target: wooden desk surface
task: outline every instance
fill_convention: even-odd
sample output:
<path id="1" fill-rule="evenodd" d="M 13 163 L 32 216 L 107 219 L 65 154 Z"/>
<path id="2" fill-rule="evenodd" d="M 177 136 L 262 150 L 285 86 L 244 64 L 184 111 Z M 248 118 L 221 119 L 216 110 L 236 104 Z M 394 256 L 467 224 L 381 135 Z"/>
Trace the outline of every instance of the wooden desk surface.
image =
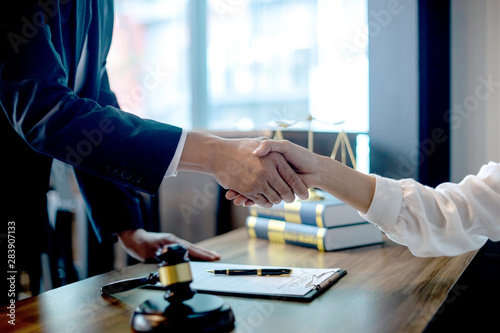
<path id="1" fill-rule="evenodd" d="M 199 243 L 206 247 L 218 251 L 222 256 L 221 262 L 264 265 L 311 267 L 341 267 L 349 273 L 322 295 L 310 303 L 230 297 L 221 297 L 231 306 L 236 317 L 236 332 L 386 332 L 421 332 L 444 301 L 448 292 L 477 252 L 471 252 L 458 257 L 420 258 L 414 257 L 406 247 L 396 245 L 390 241 L 385 244 L 337 252 L 320 252 L 310 249 L 282 244 L 271 244 L 264 240 L 250 240 L 243 228 Z M 137 306 L 160 291 L 140 289 L 124 292 L 108 298 L 100 297 L 99 290 L 103 284 L 122 279 L 146 275 L 158 271 L 155 264 L 139 264 L 122 270 L 97 276 L 62 287 L 16 303 L 15 332 L 131 332 L 131 315 Z M 5 307 L 0 310 L 0 332 L 10 332 L 13 327 L 7 323 L 9 310 Z"/>

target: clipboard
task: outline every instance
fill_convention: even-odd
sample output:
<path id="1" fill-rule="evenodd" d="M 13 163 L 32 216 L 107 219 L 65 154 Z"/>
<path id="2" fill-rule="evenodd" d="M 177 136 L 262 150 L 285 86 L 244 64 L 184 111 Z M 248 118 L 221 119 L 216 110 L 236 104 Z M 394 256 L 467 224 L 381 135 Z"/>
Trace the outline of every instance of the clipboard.
<path id="1" fill-rule="evenodd" d="M 191 262 L 191 267 L 193 275 L 193 281 L 191 284 L 191 288 L 199 293 L 228 296 L 304 302 L 310 302 L 322 294 L 344 276 L 348 271 L 337 268 L 329 268 L 323 269 L 315 268 L 281 267 L 284 268 L 291 268 L 293 272 L 290 277 L 250 276 L 238 276 L 214 275 L 205 271 L 216 269 L 241 269 L 264 268 L 277 268 L 272 266 L 262 266 L 216 263 L 205 262 Z M 157 284 L 142 287 L 145 288 L 161 289 L 161 284 Z M 305 288 L 303 291 L 299 288 Z"/>
<path id="2" fill-rule="evenodd" d="M 315 288 L 311 290 L 306 294 L 301 296 L 297 295 L 280 295 L 268 293 L 253 293 L 233 292 L 215 291 L 208 289 L 196 289 L 197 293 L 213 294 L 211 295 L 229 296 L 266 299 L 275 300 L 293 301 L 300 302 L 310 302 L 322 294 L 330 287 L 334 284 L 341 278 L 347 274 L 347 270 L 339 270 L 334 273 L 334 275 L 327 280 L 320 284 L 315 286 Z"/>

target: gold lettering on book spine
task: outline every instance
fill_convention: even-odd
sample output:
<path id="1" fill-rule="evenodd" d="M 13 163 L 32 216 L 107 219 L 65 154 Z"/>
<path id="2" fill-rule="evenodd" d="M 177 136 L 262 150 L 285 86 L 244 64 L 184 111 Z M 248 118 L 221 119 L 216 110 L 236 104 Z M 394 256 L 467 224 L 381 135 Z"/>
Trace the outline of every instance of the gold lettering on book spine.
<path id="1" fill-rule="evenodd" d="M 327 229 L 325 228 L 319 228 L 319 229 L 317 232 L 317 246 L 318 250 L 323 251 L 325 251 L 324 242 L 324 237 L 326 233 Z"/>
<path id="2" fill-rule="evenodd" d="M 269 241 L 276 243 L 285 243 L 285 227 L 286 225 L 284 221 L 274 220 L 269 220 L 268 225 L 268 237 Z"/>
<path id="3" fill-rule="evenodd" d="M 323 215 L 324 205 L 322 204 L 317 204 L 316 207 L 316 225 L 319 227 L 324 227 L 323 219 Z"/>
<path id="4" fill-rule="evenodd" d="M 285 221 L 289 222 L 298 223 L 302 223 L 301 221 L 300 212 L 301 206 L 301 202 L 300 202 L 294 201 L 296 202 L 289 203 L 285 203 L 284 206 L 284 217 Z"/>
<path id="5" fill-rule="evenodd" d="M 289 241 L 300 242 L 298 243 L 305 244 L 316 245 L 317 241 L 317 239 L 316 235 L 312 234 L 307 234 L 295 232 L 286 232 L 285 235 L 285 239 Z"/>

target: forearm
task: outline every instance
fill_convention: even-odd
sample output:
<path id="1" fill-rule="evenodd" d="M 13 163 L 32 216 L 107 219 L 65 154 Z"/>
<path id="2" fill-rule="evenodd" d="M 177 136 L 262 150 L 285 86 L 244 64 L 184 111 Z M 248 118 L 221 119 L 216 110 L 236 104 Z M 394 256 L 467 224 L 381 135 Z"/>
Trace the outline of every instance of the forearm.
<path id="1" fill-rule="evenodd" d="M 367 212 L 371 204 L 375 190 L 375 179 L 373 176 L 364 174 L 328 157 L 323 156 L 319 156 L 318 161 L 318 180 L 317 187 L 330 193 L 342 201 L 363 213 Z"/>
<path id="2" fill-rule="evenodd" d="M 375 190 L 375 180 L 373 176 L 366 175 L 346 166 L 331 158 L 316 154 L 302 147 L 285 140 L 264 140 L 253 153 L 256 156 L 263 157 L 270 153 L 275 152 L 282 154 L 288 162 L 300 176 L 305 184 L 310 188 L 316 187 L 326 191 L 333 195 L 347 204 L 362 212 L 366 212 L 370 206 Z M 247 203 L 243 199 L 238 199 L 235 204 Z M 230 193 L 229 198 L 236 198 L 234 194 Z"/>
<path id="3" fill-rule="evenodd" d="M 220 153 L 220 142 L 221 138 L 202 132 L 188 132 L 186 136 L 186 140 L 179 164 L 178 169 L 180 171 L 189 171 L 210 174 L 214 173 L 213 167 L 211 162 L 213 157 Z"/>

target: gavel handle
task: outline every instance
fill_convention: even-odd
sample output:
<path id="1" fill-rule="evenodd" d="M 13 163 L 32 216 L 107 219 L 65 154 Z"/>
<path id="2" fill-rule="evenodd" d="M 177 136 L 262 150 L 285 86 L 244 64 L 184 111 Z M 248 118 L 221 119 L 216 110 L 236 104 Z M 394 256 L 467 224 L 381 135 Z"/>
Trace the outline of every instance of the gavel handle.
<path id="1" fill-rule="evenodd" d="M 122 292 L 140 287 L 147 285 L 152 285 L 156 284 L 159 280 L 158 273 L 150 274 L 146 277 L 134 278 L 122 280 L 110 283 L 102 286 L 101 289 L 101 295 L 108 296 L 115 293 Z"/>

